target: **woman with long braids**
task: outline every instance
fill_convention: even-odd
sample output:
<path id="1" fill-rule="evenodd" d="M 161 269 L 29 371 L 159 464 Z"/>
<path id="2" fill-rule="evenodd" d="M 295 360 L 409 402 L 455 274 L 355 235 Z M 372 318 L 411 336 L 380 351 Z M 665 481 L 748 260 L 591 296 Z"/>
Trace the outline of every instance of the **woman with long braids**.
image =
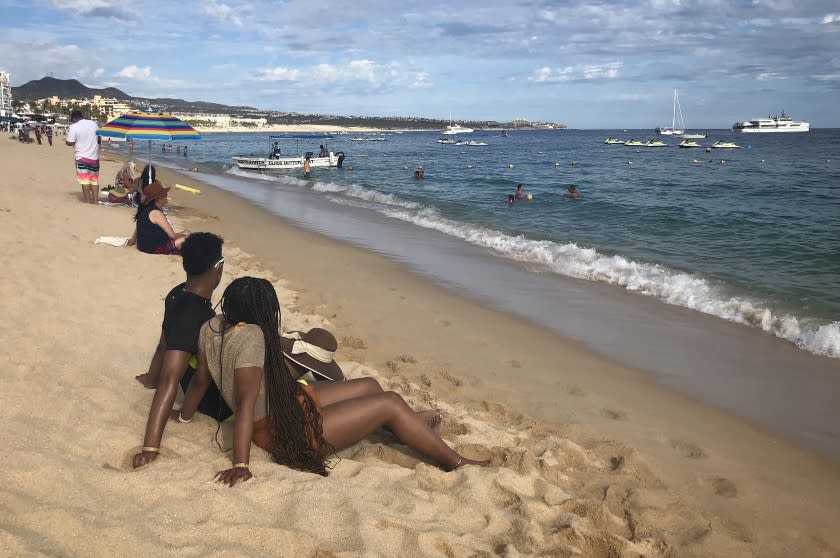
<path id="1" fill-rule="evenodd" d="M 216 479 L 231 486 L 253 477 L 248 467 L 251 441 L 270 453 L 275 462 L 304 471 L 327 475 L 326 459 L 337 450 L 351 446 L 381 427 L 387 427 L 406 445 L 437 462 L 442 469 L 452 470 L 465 465 L 486 465 L 490 462 L 467 459 L 450 448 L 434 430 L 434 422 L 422 413 L 417 413 L 396 393 L 383 391 L 375 380 L 368 378 L 335 382 L 317 382 L 313 387 L 298 378 L 299 373 L 290 368 L 282 352 L 279 332 L 280 307 L 273 285 L 265 279 L 243 277 L 233 281 L 225 290 L 221 303 L 222 313 L 205 324 L 200 332 L 198 367 L 177 420 L 190 421 L 209 383 L 214 381 L 235 413 L 233 437 L 233 466 L 217 474 Z"/>

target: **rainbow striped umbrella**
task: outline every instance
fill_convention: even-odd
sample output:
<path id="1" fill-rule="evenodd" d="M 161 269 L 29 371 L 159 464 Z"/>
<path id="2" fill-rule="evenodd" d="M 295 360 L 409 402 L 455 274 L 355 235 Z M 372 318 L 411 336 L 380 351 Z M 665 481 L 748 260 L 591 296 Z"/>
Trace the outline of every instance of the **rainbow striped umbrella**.
<path id="1" fill-rule="evenodd" d="M 114 119 L 103 126 L 97 131 L 97 135 L 107 137 L 140 140 L 158 140 L 162 141 L 181 140 L 196 140 L 201 139 L 200 134 L 193 129 L 190 125 L 174 116 L 155 114 L 129 113 Z"/>
<path id="2" fill-rule="evenodd" d="M 151 141 L 196 140 L 201 139 L 201 135 L 188 124 L 177 117 L 159 114 L 129 113 L 112 120 L 97 130 L 96 135 L 104 137 L 139 140 L 149 140 L 149 163 L 151 166 L 152 158 Z M 148 177 L 151 181 L 151 172 Z"/>

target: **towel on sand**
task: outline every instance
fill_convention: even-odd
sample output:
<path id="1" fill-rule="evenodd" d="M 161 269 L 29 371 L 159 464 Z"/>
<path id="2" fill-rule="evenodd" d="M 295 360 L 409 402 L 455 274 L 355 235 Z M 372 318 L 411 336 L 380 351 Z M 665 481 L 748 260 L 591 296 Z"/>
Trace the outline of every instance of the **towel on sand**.
<path id="1" fill-rule="evenodd" d="M 112 246 L 126 246 L 128 242 L 129 238 L 128 237 L 110 236 L 102 236 L 95 239 L 95 244 L 99 244 L 101 243 L 108 244 Z"/>

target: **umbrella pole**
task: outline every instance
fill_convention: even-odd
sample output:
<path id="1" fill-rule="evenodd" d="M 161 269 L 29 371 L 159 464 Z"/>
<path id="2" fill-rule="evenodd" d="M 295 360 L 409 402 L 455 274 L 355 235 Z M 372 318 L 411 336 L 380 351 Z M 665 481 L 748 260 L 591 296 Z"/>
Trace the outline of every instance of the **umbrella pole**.
<path id="1" fill-rule="evenodd" d="M 149 174 L 148 183 L 151 184 L 152 180 L 152 151 L 151 140 L 148 140 L 149 152 Z"/>

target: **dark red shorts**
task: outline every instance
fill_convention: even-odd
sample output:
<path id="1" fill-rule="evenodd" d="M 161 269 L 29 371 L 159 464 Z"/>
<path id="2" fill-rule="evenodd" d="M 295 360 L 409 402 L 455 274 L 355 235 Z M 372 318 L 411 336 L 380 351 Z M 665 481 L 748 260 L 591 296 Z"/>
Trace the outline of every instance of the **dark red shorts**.
<path id="1" fill-rule="evenodd" d="M 171 255 L 179 255 L 180 253 L 179 249 L 175 246 L 175 241 L 170 239 L 164 244 L 155 249 L 152 253 L 154 254 Z"/>

